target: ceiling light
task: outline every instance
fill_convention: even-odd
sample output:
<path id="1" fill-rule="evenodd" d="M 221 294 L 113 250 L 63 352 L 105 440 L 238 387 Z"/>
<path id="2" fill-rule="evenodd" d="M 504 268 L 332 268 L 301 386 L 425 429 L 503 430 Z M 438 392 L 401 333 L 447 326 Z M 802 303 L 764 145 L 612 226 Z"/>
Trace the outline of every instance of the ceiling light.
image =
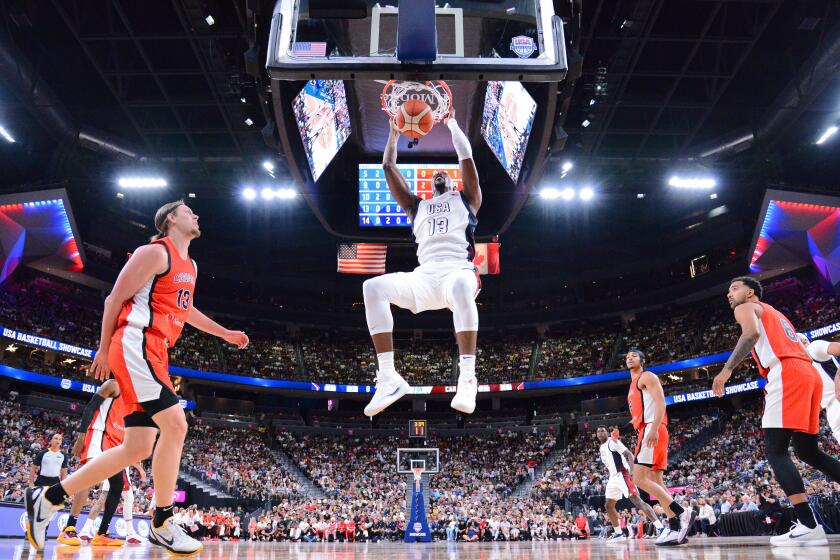
<path id="1" fill-rule="evenodd" d="M 246 118 L 244 122 L 249 126 L 252 126 L 254 123 L 254 121 L 249 117 L 250 118 Z"/>
<path id="2" fill-rule="evenodd" d="M 643 193 L 637 193 L 636 198 L 639 199 L 644 199 L 646 195 Z"/>
<path id="3" fill-rule="evenodd" d="M 838 132 L 838 126 L 831 126 L 825 130 L 818 140 L 816 142 L 817 145 L 820 145 L 824 143 Z"/>
<path id="4" fill-rule="evenodd" d="M 584 128 L 588 127 L 591 123 L 588 119 L 586 119 L 581 123 Z"/>
<path id="5" fill-rule="evenodd" d="M 118 185 L 123 188 L 137 188 L 141 189 L 146 188 L 165 188 L 168 184 L 166 180 L 160 177 L 122 177 L 118 179 Z"/>
<path id="6" fill-rule="evenodd" d="M 257 195 L 256 190 L 250 187 L 245 187 L 247 188 L 243 189 L 242 194 L 243 198 L 250 201 L 255 199 Z"/>
<path id="7" fill-rule="evenodd" d="M 215 22 L 214 17 L 213 19 L 212 15 L 207 15 L 207 16 L 205 19 L 205 20 L 208 25 L 209 26 L 213 26 Z"/>
<path id="8" fill-rule="evenodd" d="M 120 192 L 118 192 L 117 194 L 116 192 L 116 197 L 119 199 L 124 199 L 124 194 Z"/>
<path id="9" fill-rule="evenodd" d="M 547 187 L 540 190 L 539 194 L 541 198 L 548 200 L 554 200 L 560 197 L 560 193 L 559 190 L 553 187 Z"/>
<path id="10" fill-rule="evenodd" d="M 275 191 L 276 198 L 287 200 L 293 199 L 297 196 L 297 192 L 292 188 L 280 188 Z"/>
<path id="11" fill-rule="evenodd" d="M 711 193 L 710 195 L 710 199 L 713 200 L 717 199 L 718 197 L 717 193 Z"/>
<path id="12" fill-rule="evenodd" d="M 567 173 L 569 171 L 573 168 L 573 163 L 569 161 L 567 161 L 562 164 L 562 171 L 563 173 Z"/>
<path id="13" fill-rule="evenodd" d="M 246 103 L 246 99 L 245 97 L 241 97 L 240 100 L 242 104 Z"/>
<path id="14" fill-rule="evenodd" d="M 269 161 L 271 160 L 265 160 L 262 165 L 265 170 L 271 172 L 273 172 L 275 167 L 273 162 Z"/>
<path id="15" fill-rule="evenodd" d="M 275 194 L 274 190 L 268 187 L 264 187 L 261 191 L 261 197 L 265 200 L 271 200 L 274 198 Z"/>
<path id="16" fill-rule="evenodd" d="M 196 194 L 191 192 L 189 193 L 188 194 L 188 198 L 193 199 L 197 198 L 196 197 Z"/>
<path id="17" fill-rule="evenodd" d="M 2 136 L 7 142 L 11 143 L 15 143 L 16 141 L 14 137 L 2 126 L 0 126 L 0 136 Z"/>
<path id="18" fill-rule="evenodd" d="M 565 187 L 560 193 L 561 198 L 564 200 L 568 201 L 572 200 L 575 196 L 575 191 L 574 189 L 570 187 Z"/>
<path id="19" fill-rule="evenodd" d="M 596 100 L 594 99 L 590 99 L 589 105 L 591 106 L 595 104 L 596 102 Z"/>
<path id="20" fill-rule="evenodd" d="M 588 187 L 585 187 L 579 192 L 579 196 L 581 200 L 587 201 L 591 200 L 594 196 L 594 192 L 592 188 Z"/>
<path id="21" fill-rule="evenodd" d="M 686 178 L 675 175 L 669 179 L 668 184 L 673 187 L 677 188 L 686 189 L 709 190 L 715 187 L 717 183 L 715 179 L 708 177 L 690 177 Z"/>

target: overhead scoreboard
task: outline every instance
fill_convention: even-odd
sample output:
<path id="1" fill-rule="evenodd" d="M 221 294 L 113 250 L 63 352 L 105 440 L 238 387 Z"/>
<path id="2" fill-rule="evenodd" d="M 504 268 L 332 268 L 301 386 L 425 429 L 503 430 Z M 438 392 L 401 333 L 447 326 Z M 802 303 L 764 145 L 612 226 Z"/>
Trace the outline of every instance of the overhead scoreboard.
<path id="1" fill-rule="evenodd" d="M 396 202 L 389 191 L 381 164 L 359 164 L 359 225 L 363 227 L 404 227 L 410 225 L 410 220 Z M 432 177 L 436 171 L 443 170 L 448 172 L 458 190 L 462 189 L 461 172 L 458 164 L 424 164 L 398 164 L 398 168 L 405 179 L 412 193 L 423 199 L 430 199 L 433 195 Z"/>

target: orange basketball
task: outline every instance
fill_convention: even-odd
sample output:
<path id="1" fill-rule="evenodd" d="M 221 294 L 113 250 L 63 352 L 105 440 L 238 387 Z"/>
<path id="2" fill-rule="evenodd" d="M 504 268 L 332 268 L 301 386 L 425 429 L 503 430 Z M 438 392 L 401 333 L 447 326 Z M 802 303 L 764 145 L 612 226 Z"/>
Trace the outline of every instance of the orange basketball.
<path id="1" fill-rule="evenodd" d="M 431 107 L 426 103 L 420 100 L 410 99 L 401 105 L 395 118 L 396 124 L 401 133 L 413 138 L 419 138 L 426 135 L 433 128 L 434 124 Z"/>

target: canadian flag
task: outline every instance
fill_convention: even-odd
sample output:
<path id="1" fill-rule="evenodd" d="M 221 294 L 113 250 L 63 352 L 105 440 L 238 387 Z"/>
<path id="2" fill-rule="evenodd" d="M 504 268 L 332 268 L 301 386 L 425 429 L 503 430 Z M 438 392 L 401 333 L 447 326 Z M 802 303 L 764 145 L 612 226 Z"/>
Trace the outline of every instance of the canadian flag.
<path id="1" fill-rule="evenodd" d="M 473 261 L 480 275 L 496 275 L 500 274 L 500 258 L 499 253 L 500 243 L 494 242 L 492 243 L 480 243 L 475 245 L 475 255 Z"/>

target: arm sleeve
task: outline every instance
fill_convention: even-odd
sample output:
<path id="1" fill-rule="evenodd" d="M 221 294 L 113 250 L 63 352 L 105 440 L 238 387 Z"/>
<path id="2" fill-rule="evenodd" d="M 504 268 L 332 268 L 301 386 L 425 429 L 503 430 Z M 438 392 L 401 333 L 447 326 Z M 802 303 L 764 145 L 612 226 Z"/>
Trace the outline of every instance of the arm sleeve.
<path id="1" fill-rule="evenodd" d="M 67 454 L 65 452 L 63 455 L 62 468 L 69 468 L 69 459 Z"/>
<path id="2" fill-rule="evenodd" d="M 446 123 L 451 133 L 453 145 L 460 161 L 473 158 L 472 151 L 469 141 L 464 133 L 460 128 L 457 122 L 453 117 Z"/>
<path id="3" fill-rule="evenodd" d="M 95 394 L 88 403 L 85 408 L 77 431 L 79 433 L 85 433 L 87 430 L 92 420 L 94 413 L 105 400 L 101 395 Z"/>
<path id="4" fill-rule="evenodd" d="M 38 453 L 33 463 L 33 465 L 37 466 L 40 468 L 42 465 L 43 458 L 46 452 L 46 448 Z"/>

